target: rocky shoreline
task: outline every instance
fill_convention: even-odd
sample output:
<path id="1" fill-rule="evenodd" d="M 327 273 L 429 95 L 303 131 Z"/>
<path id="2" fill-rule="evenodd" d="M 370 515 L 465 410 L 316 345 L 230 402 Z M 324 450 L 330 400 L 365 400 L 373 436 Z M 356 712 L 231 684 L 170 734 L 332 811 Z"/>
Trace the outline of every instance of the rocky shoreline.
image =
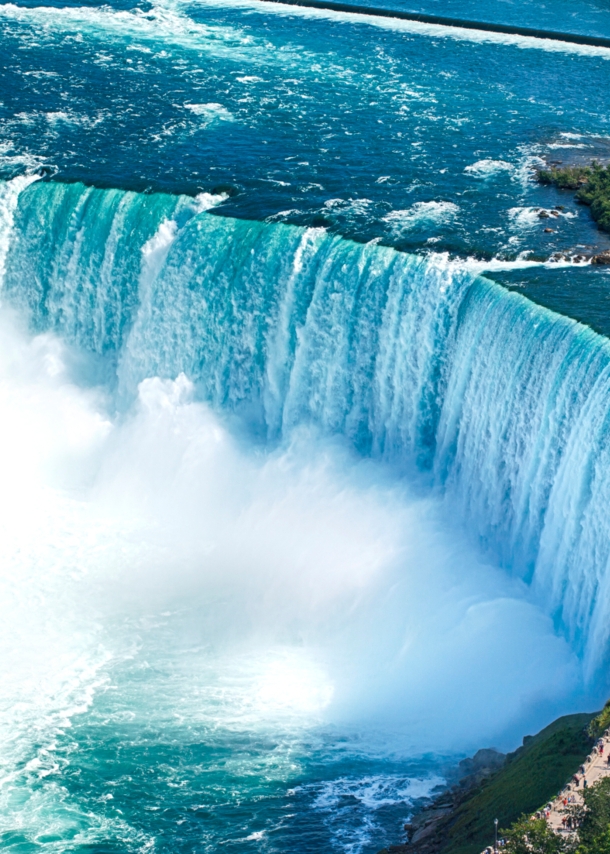
<path id="1" fill-rule="evenodd" d="M 411 821 L 403 826 L 407 838 L 405 842 L 390 846 L 378 854 L 435 854 L 441 850 L 445 841 L 444 828 L 460 805 L 466 802 L 481 783 L 500 769 L 506 760 L 506 755 L 492 748 L 485 748 L 477 751 L 474 756 L 461 761 L 456 770 L 457 782 L 414 815 Z"/>
<path id="2" fill-rule="evenodd" d="M 596 714 L 575 714 L 559 718 L 534 736 L 526 736 L 521 747 L 505 755 L 494 749 L 481 749 L 471 758 L 462 760 L 455 770 L 452 785 L 418 811 L 404 828 L 404 838 L 378 854 L 478 854 L 494 841 L 494 820 L 498 819 L 500 830 L 508 828 L 524 814 L 530 815 L 556 796 L 590 753 L 593 742 L 589 727 Z"/>

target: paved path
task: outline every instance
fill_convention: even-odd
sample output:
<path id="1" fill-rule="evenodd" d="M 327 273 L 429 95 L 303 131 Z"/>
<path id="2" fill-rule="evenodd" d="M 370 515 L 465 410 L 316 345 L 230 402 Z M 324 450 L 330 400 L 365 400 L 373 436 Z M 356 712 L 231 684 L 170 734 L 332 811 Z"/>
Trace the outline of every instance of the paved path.
<path id="1" fill-rule="evenodd" d="M 600 740 L 603 746 L 601 754 L 597 747 L 592 751 L 583 764 L 585 771 L 584 775 L 580 771 L 577 775 L 579 782 L 578 787 L 573 780 L 564 788 L 554 800 L 550 802 L 551 808 L 547 815 L 548 824 L 554 830 L 562 835 L 569 836 L 573 835 L 573 831 L 566 829 L 561 822 L 566 810 L 563 800 L 572 797 L 576 799 L 569 806 L 582 805 L 583 779 L 587 780 L 587 785 L 591 786 L 604 777 L 610 776 L 610 766 L 607 759 L 610 754 L 610 727 L 604 734 Z M 493 851 L 493 847 L 488 847 L 482 853 Z"/>
<path id="2" fill-rule="evenodd" d="M 608 765 L 608 757 L 610 753 L 610 730 L 606 730 L 601 740 L 603 747 L 602 753 L 596 747 L 584 763 L 585 773 L 577 773 L 579 782 L 578 786 L 571 781 L 551 804 L 551 810 L 547 817 L 548 824 L 557 832 L 571 836 L 571 831 L 565 829 L 561 820 L 565 814 L 564 799 L 573 796 L 577 805 L 582 804 L 583 780 L 586 780 L 589 787 L 602 778 L 610 775 L 610 765 Z"/>

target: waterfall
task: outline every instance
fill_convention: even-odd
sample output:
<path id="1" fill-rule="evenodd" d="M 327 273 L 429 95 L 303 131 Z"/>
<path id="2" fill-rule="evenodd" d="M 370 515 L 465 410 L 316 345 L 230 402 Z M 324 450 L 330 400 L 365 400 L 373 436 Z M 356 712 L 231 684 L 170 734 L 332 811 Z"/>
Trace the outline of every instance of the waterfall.
<path id="1" fill-rule="evenodd" d="M 198 396 L 216 408 L 238 414 L 253 432 L 269 441 L 280 440 L 301 424 L 312 423 L 325 433 L 344 435 L 360 452 L 420 473 L 456 507 L 473 535 L 506 569 L 526 580 L 594 674 L 607 653 L 610 628 L 610 559 L 608 403 L 610 399 L 610 342 L 577 322 L 544 309 L 441 256 L 416 257 L 376 244 L 359 245 L 319 229 L 232 219 L 205 212 L 216 200 L 95 189 L 78 184 L 38 182 L 23 187 L 9 214 L 10 239 L 2 266 L 4 298 L 26 314 L 34 331 L 52 331 L 111 367 L 118 405 L 127 406 L 142 379 L 153 376 L 174 379 L 182 372 L 194 383 Z"/>

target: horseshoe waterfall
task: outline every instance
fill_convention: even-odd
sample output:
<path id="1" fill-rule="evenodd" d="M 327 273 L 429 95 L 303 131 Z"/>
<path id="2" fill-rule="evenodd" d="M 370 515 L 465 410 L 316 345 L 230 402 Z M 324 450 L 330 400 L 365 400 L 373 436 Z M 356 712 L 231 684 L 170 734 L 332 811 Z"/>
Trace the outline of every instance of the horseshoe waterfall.
<path id="1" fill-rule="evenodd" d="M 205 213 L 206 200 L 97 190 L 78 185 L 34 183 L 17 196 L 5 262 L 3 292 L 8 302 L 24 310 L 36 332 L 53 332 L 105 365 L 115 395 L 127 407 L 141 382 L 152 375 L 171 380 L 184 373 L 214 410 L 240 414 L 249 431 L 266 442 L 282 441 L 301 425 L 314 425 L 323 435 L 344 435 L 357 452 L 424 475 L 432 490 L 447 494 L 473 536 L 506 568 L 526 581 L 584 659 L 589 676 L 605 661 L 610 629 L 610 528 L 606 523 L 610 468 L 607 401 L 610 390 L 610 352 L 606 340 L 575 322 L 547 311 L 440 256 L 423 259 L 375 245 L 360 245 L 318 230 L 235 220 Z M 6 208 L 19 189 L 5 186 Z"/>
<path id="2" fill-rule="evenodd" d="M 243 0 L 56 0 L 45 6 L 19 0 L 0 4 L 0 848 L 10 854 L 372 854 L 405 841 L 405 826 L 456 781 L 462 760 L 484 747 L 510 751 L 558 717 L 598 710 L 610 692 L 610 389 L 609 237 L 602 202 L 579 204 L 610 161 L 609 14 L 597 0 L 514 5 L 488 0 L 374 0 L 379 14 Z"/>

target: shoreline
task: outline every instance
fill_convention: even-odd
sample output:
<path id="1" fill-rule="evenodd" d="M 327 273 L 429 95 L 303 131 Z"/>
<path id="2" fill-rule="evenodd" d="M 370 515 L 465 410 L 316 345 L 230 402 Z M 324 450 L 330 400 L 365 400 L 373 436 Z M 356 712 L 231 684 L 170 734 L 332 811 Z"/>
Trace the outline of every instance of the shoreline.
<path id="1" fill-rule="evenodd" d="M 404 827 L 406 838 L 381 850 L 378 854 L 479 854 L 494 841 L 494 819 L 498 818 L 500 830 L 505 830 L 523 815 L 531 815 L 549 803 L 554 803 L 571 779 L 591 757 L 595 741 L 587 729 L 600 712 L 563 715 L 534 735 L 526 735 L 521 746 L 511 753 L 503 754 L 492 748 L 480 749 L 473 757 L 461 761 L 456 768 L 457 781 L 419 809 Z"/>

